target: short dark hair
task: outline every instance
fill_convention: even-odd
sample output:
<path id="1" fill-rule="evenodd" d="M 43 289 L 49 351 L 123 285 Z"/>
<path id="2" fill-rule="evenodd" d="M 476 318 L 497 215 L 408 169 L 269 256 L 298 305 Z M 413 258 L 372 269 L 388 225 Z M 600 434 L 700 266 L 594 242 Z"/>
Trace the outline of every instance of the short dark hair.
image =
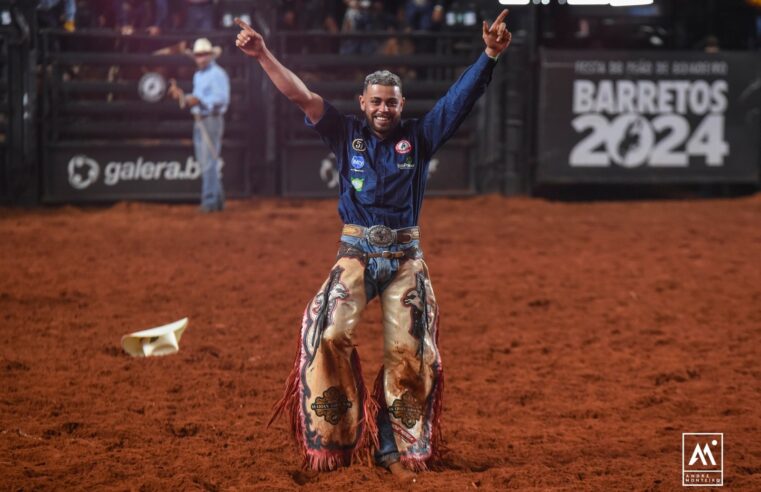
<path id="1" fill-rule="evenodd" d="M 400 91 L 402 90 L 402 83 L 399 76 L 387 70 L 378 70 L 366 76 L 364 82 L 363 93 L 371 85 L 375 85 L 394 86 L 399 87 Z"/>

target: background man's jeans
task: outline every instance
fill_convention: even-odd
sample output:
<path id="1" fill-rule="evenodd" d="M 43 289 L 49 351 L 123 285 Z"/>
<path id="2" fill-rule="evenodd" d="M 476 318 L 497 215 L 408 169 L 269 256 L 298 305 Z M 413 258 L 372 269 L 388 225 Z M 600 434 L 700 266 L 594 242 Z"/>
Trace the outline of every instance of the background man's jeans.
<path id="1" fill-rule="evenodd" d="M 218 157 L 221 151 L 221 144 L 224 131 L 224 116 L 206 116 L 194 122 L 193 140 L 196 158 L 201 167 L 202 181 L 201 206 L 210 209 L 221 209 L 224 205 L 224 193 L 222 188 L 220 162 L 219 158 L 214 158 L 215 153 Z M 200 124 L 203 124 L 214 148 L 213 153 L 201 131 Z"/>

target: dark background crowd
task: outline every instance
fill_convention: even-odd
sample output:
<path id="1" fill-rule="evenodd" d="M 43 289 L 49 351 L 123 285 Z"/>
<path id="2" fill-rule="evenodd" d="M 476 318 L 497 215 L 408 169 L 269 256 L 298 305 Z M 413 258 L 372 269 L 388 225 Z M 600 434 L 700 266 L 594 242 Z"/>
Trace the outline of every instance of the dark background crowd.
<path id="1" fill-rule="evenodd" d="M 205 30 L 232 26 L 230 12 L 245 14 L 266 7 L 265 2 L 246 0 L 219 1 L 209 0 L 40 0 L 38 9 L 47 27 L 62 27 L 70 31 L 80 28 L 114 28 L 126 35 L 142 30 L 150 34 L 159 34 L 164 31 Z M 447 25 L 463 23 L 463 17 L 475 17 L 474 3 L 432 0 L 403 0 L 381 1 L 358 0 L 282 0 L 266 4 L 276 4 L 276 25 L 278 29 L 287 31 L 322 30 L 333 33 L 342 32 L 395 29 L 426 30 L 435 30 Z M 459 16 L 446 17 L 446 12 L 462 12 Z"/>
<path id="2" fill-rule="evenodd" d="M 430 32 L 471 28 L 501 7 L 496 0 L 282 0 L 274 1 L 252 0 L 37 0 L 41 27 L 58 27 L 71 31 L 82 29 L 114 29 L 124 35 L 139 34 L 157 35 L 169 32 L 200 32 L 234 27 L 233 18 L 238 15 L 249 21 L 259 12 L 268 27 L 280 32 L 362 33 L 367 32 Z M 515 32 L 525 28 L 539 34 L 539 44 L 553 48 L 592 49 L 756 49 L 761 43 L 761 1 L 754 0 L 659 0 L 648 6 L 615 8 L 607 6 L 589 7 L 571 6 L 564 0 L 552 0 L 547 4 L 537 1 L 527 7 L 511 6 L 510 27 Z M 342 52 L 361 52 L 360 46 L 344 42 Z M 534 6 L 538 13 L 527 20 L 524 13 Z M 527 21 L 535 25 L 524 26 Z"/>

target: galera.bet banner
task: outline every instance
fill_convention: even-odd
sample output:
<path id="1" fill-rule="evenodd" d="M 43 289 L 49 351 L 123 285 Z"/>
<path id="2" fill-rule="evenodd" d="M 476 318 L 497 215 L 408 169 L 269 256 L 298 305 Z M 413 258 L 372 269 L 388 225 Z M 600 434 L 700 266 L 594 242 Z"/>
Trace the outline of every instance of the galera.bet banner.
<path id="1" fill-rule="evenodd" d="M 759 166 L 761 81 L 757 56 L 752 53 L 650 52 L 553 51 L 542 51 L 538 129 L 538 163 L 535 176 L 538 183 L 572 184 L 577 183 L 729 183 L 758 182 Z"/>
<path id="2" fill-rule="evenodd" d="M 70 142 L 47 149 L 43 175 L 44 189 L 43 200 L 48 203 L 110 202 L 120 200 L 200 200 L 202 165 L 195 158 L 192 146 L 179 144 L 158 146 L 154 145 L 75 143 Z M 223 145 L 221 158 L 217 162 L 223 181 L 225 191 L 228 198 L 248 195 L 245 149 L 240 145 L 231 145 Z"/>

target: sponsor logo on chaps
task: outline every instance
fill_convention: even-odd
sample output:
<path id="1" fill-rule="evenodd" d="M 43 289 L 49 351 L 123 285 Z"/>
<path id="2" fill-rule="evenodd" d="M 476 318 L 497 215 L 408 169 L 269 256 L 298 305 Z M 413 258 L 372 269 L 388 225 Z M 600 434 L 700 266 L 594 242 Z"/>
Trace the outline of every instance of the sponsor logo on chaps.
<path id="1" fill-rule="evenodd" d="M 336 387 L 332 386 L 325 391 L 321 397 L 317 397 L 310 407 L 316 415 L 324 418 L 329 423 L 336 426 L 343 416 L 352 406 L 352 402 L 348 400 L 345 394 Z"/>
<path id="2" fill-rule="evenodd" d="M 682 486 L 706 486 L 710 487 L 723 486 L 723 433 L 682 433 Z"/>
<path id="3" fill-rule="evenodd" d="M 422 416 L 422 407 L 415 397 L 409 392 L 405 392 L 400 399 L 396 399 L 388 409 L 393 416 L 401 421 L 404 426 L 409 429 L 413 428 L 417 422 Z"/>
<path id="4" fill-rule="evenodd" d="M 201 166 L 192 156 L 188 157 L 183 165 L 180 161 L 155 161 L 146 160 L 141 155 L 134 161 L 110 161 L 104 166 L 101 174 L 101 167 L 97 161 L 85 155 L 76 155 L 69 160 L 68 167 L 69 185 L 78 190 L 84 190 L 97 182 L 102 173 L 103 183 L 107 186 L 115 186 L 121 182 L 136 181 L 153 181 L 164 180 L 168 181 L 183 180 L 197 180 L 200 176 L 202 171 Z M 224 164 L 223 159 L 218 159 L 220 171 Z"/>

